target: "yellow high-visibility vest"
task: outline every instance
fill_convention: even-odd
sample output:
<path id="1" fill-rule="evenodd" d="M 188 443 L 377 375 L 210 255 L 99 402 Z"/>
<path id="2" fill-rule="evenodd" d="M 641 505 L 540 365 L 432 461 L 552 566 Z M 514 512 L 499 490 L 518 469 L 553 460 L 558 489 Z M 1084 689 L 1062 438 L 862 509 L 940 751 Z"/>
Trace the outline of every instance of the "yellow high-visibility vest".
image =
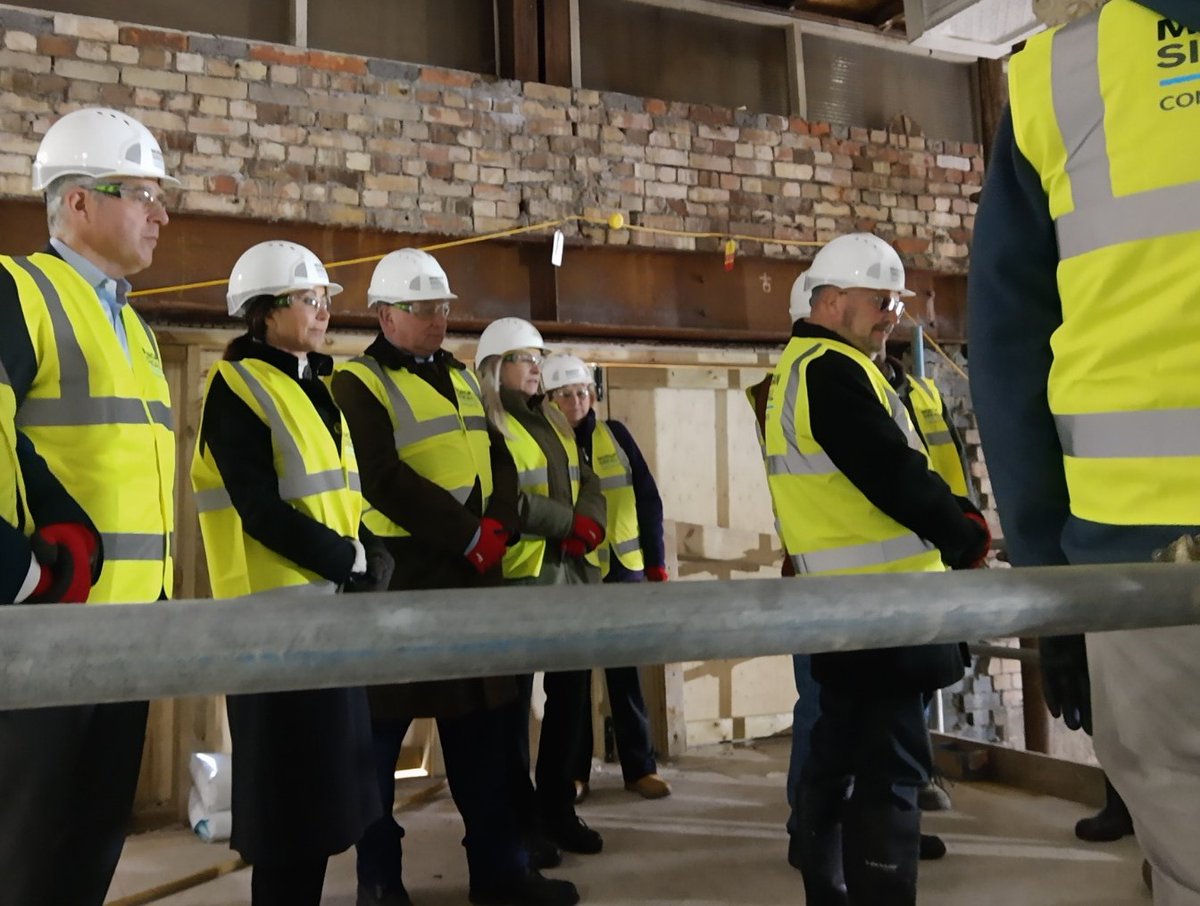
<path id="1" fill-rule="evenodd" d="M 31 439 L 53 473 L 96 525 L 103 543 L 103 569 L 87 603 L 136 603 L 153 601 L 173 590 L 173 546 L 175 443 L 168 385 L 155 335 L 129 304 L 120 311 L 130 349 L 127 357 L 91 286 L 68 264 L 53 255 L 40 253 L 25 257 L 0 256 L 0 264 L 14 279 L 38 366 L 32 386 L 17 411 L 16 425 Z"/>
<path id="2" fill-rule="evenodd" d="M 511 413 L 505 413 L 509 436 L 505 441 L 517 468 L 519 489 L 525 493 L 545 496 L 549 496 L 548 460 L 539 443 Z M 508 548 L 502 562 L 503 576 L 507 579 L 528 578 L 540 575 L 547 541 L 543 538 L 525 536 L 516 544 Z M 574 437 L 565 437 L 556 429 L 556 433 L 567 455 L 572 507 L 578 498 L 580 475 L 578 447 Z"/>
<path id="3" fill-rule="evenodd" d="M 588 562 L 600 568 L 603 577 L 608 574 L 613 555 L 627 570 L 644 571 L 644 559 L 641 545 L 631 465 L 626 454 L 606 424 L 597 418 L 592 439 L 592 468 L 597 476 L 607 504 L 607 535 L 601 546 L 587 555 Z"/>
<path id="4" fill-rule="evenodd" d="M 356 539 L 363 508 L 352 441 L 343 421 L 341 450 L 313 404 L 297 381 L 263 360 L 218 361 L 209 374 L 205 395 L 218 375 L 269 429 L 280 497 L 292 507 L 344 537 Z M 225 598 L 288 587 L 305 586 L 316 593 L 334 593 L 337 587 L 327 579 L 269 549 L 244 531 L 242 520 L 233 505 L 210 449 L 197 445 L 190 470 L 214 598 Z"/>
<path id="5" fill-rule="evenodd" d="M 872 361 L 849 344 L 827 339 L 795 337 L 789 342 L 774 373 L 766 413 L 764 448 L 768 479 L 780 537 L 798 575 L 933 571 L 945 570 L 938 549 L 876 507 L 836 466 L 813 436 L 811 427 L 807 379 L 809 366 L 823 355 L 843 355 L 865 370 L 881 406 L 905 433 L 910 447 L 929 458 L 904 406 Z"/>
<path id="6" fill-rule="evenodd" d="M 371 356 L 360 356 L 341 366 L 338 370 L 353 374 L 389 412 L 398 458 L 420 475 L 449 492 L 459 503 L 466 504 L 477 480 L 481 487 L 484 511 L 492 494 L 491 450 L 487 419 L 475 377 L 467 371 L 454 368 L 449 370 L 457 401 L 457 407 L 426 381 L 408 370 L 386 368 Z M 363 520 L 369 530 L 380 537 L 408 537 L 412 532 L 371 506 L 368 499 Z"/>
<path id="7" fill-rule="evenodd" d="M 1051 337 L 1052 362 L 1047 391 L 1062 447 L 1072 514 L 1104 525 L 1194 524 L 1200 515 L 1200 382 L 1196 375 L 1195 337 L 1200 336 L 1200 283 L 1195 254 L 1200 238 L 1200 103 L 1194 36 L 1151 10 L 1128 0 L 1111 0 L 1103 8 L 1068 25 L 1034 37 L 1010 63 L 1010 94 L 1016 144 L 1039 175 L 1054 220 L 1060 255 L 1057 277 L 1063 321 Z"/>
<path id="8" fill-rule="evenodd" d="M 0 471 L 0 517 L 16 528 L 20 520 L 26 498 L 24 483 L 17 452 L 15 421 L 16 411 L 16 400 L 7 371 L 0 362 Z M 32 519 L 27 517 L 24 521 L 23 530 L 27 536 L 33 533 Z"/>
<path id="9" fill-rule="evenodd" d="M 954 443 L 943 401 L 932 379 L 928 378 L 920 379 L 910 373 L 907 377 L 910 388 L 910 396 L 917 429 L 928 451 L 933 470 L 943 478 L 954 494 L 964 497 L 968 495 L 967 480 L 959 452 Z"/>

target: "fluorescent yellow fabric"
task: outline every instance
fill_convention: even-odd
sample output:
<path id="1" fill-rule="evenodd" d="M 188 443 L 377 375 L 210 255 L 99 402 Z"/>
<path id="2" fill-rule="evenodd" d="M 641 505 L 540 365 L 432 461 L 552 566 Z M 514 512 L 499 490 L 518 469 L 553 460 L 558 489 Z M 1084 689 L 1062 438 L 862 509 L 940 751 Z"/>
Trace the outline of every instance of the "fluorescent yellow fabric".
<path id="1" fill-rule="evenodd" d="M 766 414 L 764 448 L 770 489 L 780 537 L 799 575 L 934 571 L 944 571 L 938 550 L 877 508 L 839 471 L 813 435 L 809 416 L 808 367 L 823 355 L 844 355 L 865 371 L 881 405 L 905 432 L 911 447 L 928 457 L 902 403 L 873 362 L 859 351 L 846 343 L 816 338 L 793 338 L 785 349 L 773 376 Z"/>
<path id="2" fill-rule="evenodd" d="M 628 570 L 639 571 L 644 570 L 644 559 L 641 547 L 632 469 L 627 456 L 606 424 L 597 418 L 592 438 L 592 467 L 598 479 L 607 504 L 606 538 L 599 548 L 587 555 L 587 561 L 600 568 L 603 576 L 608 574 L 613 556 Z"/>
<path id="3" fill-rule="evenodd" d="M 357 538 L 362 511 L 353 446 L 343 423 L 341 451 L 305 392 L 294 379 L 264 361 L 249 359 L 236 362 L 218 361 L 210 373 L 204 398 L 218 374 L 230 388 L 270 429 L 273 457 L 281 498 L 300 512 L 347 538 Z M 208 570 L 214 597 L 223 598 L 288 587 L 311 586 L 315 591 L 332 592 L 336 590 L 332 582 L 271 550 L 245 533 L 241 518 L 231 503 L 222 477 L 208 447 L 201 451 L 198 444 L 192 462 L 191 474 L 205 547 Z"/>
<path id="4" fill-rule="evenodd" d="M 55 256 L 41 253 L 24 258 L 0 256 L 0 263 L 14 279 L 39 369 L 17 415 L 17 424 L 33 442 L 57 478 L 93 520 L 103 539 L 104 565 L 98 581 L 92 588 L 87 603 L 133 603 L 153 601 L 173 589 L 173 538 L 175 462 L 175 442 L 168 386 L 155 336 L 129 304 L 121 309 L 130 352 L 126 355 L 93 290 L 73 268 Z"/>
<path id="5" fill-rule="evenodd" d="M 536 439 L 510 413 L 506 413 L 506 422 L 510 435 L 506 442 L 517 469 L 519 490 L 527 494 L 549 496 L 548 462 L 545 454 Z M 527 537 L 507 549 L 502 563 L 504 579 L 532 578 L 540 575 L 545 554 L 546 538 Z M 572 506 L 579 497 L 579 464 L 578 447 L 573 437 L 567 438 L 557 434 L 567 455 L 570 475 L 571 499 Z"/>
<path id="6" fill-rule="evenodd" d="M 910 397 L 918 431 L 925 443 L 933 470 L 943 478 L 954 494 L 964 497 L 968 495 L 967 481 L 958 449 L 954 444 L 942 399 L 933 381 L 929 378 L 920 379 L 909 374 Z"/>

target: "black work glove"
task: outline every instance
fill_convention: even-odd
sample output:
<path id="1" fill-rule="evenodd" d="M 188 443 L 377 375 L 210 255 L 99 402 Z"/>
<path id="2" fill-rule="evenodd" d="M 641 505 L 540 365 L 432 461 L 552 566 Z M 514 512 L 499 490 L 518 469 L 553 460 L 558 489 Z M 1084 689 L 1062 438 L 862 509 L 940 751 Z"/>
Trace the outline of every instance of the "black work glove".
<path id="1" fill-rule="evenodd" d="M 384 591 L 388 589 L 394 569 L 394 560 L 381 542 L 375 541 L 365 545 L 367 569 L 365 573 L 351 575 L 344 588 L 345 593 L 358 593 Z"/>
<path id="2" fill-rule="evenodd" d="M 1090 681 L 1084 635 L 1049 636 L 1039 639 L 1044 698 L 1051 714 L 1056 717 L 1061 716 L 1068 728 L 1074 730 L 1083 729 L 1088 735 L 1092 734 L 1092 713 L 1090 695 Z"/>

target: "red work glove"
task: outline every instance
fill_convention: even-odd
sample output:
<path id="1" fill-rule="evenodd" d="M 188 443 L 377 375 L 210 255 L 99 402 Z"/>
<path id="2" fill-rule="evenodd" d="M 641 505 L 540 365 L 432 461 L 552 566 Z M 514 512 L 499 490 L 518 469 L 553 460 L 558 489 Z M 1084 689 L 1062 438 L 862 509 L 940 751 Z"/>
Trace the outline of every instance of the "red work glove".
<path id="1" fill-rule="evenodd" d="M 577 540 L 583 544 L 586 552 L 594 551 L 603 541 L 605 537 L 605 529 L 594 520 L 581 514 L 574 514 L 571 535 L 566 541 Z"/>
<path id="2" fill-rule="evenodd" d="M 969 562 L 967 568 L 972 569 L 980 568 L 985 565 L 991 542 L 991 533 L 985 518 L 977 512 L 964 512 L 964 516 L 982 529 L 982 536 L 976 549 L 977 553 Z"/>
<path id="3" fill-rule="evenodd" d="M 43 568 L 41 578 L 28 600 L 32 603 L 85 603 L 92 584 L 92 567 L 97 549 L 96 535 L 81 523 L 57 523 L 43 527 L 36 532 L 31 541 L 35 556 Z"/>
<path id="4" fill-rule="evenodd" d="M 562 553 L 567 556 L 580 557 L 585 556 L 588 550 L 584 542 L 573 536 L 563 540 L 560 545 Z"/>
<path id="5" fill-rule="evenodd" d="M 485 574 L 499 564 L 503 557 L 506 549 L 509 533 L 500 522 L 489 517 L 483 517 L 480 521 L 480 528 L 476 541 L 466 553 L 466 558 L 481 576 Z"/>
<path id="6" fill-rule="evenodd" d="M 666 582 L 669 578 L 667 570 L 664 566 L 649 566 L 644 569 L 644 574 L 647 580 L 651 582 Z"/>

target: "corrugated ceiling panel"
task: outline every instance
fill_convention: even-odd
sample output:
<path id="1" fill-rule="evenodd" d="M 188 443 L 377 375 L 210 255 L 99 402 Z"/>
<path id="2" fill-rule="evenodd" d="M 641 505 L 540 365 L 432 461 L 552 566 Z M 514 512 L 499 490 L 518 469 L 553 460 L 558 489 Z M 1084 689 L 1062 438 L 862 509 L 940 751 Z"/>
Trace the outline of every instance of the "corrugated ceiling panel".
<path id="1" fill-rule="evenodd" d="M 978 142 L 978 130 L 972 85 L 973 67 L 969 64 L 958 64 L 893 52 L 812 35 L 803 35 L 803 45 L 808 119 L 842 125 L 884 129 L 897 115 L 906 114 L 921 127 L 925 136 L 936 140 Z"/>

